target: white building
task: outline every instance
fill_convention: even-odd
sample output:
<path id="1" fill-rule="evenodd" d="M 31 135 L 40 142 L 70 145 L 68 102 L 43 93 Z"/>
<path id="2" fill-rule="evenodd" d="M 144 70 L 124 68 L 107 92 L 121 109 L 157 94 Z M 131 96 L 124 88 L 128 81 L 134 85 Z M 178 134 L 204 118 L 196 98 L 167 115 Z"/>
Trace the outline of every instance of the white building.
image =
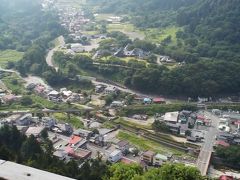
<path id="1" fill-rule="evenodd" d="M 60 180 L 72 180 L 74 179 L 70 178 L 52 173 L 41 170 L 23 165 L 8 161 L 2 160 L 0 160 L 0 177 L 4 179 L 15 180 L 55 180 L 55 179 Z"/>
<path id="2" fill-rule="evenodd" d="M 179 112 L 177 111 L 175 112 L 169 112 L 165 113 L 164 118 L 164 120 L 165 122 L 174 123 L 174 124 L 178 123 Z"/>
<path id="3" fill-rule="evenodd" d="M 111 107 L 120 107 L 124 106 L 124 103 L 121 101 L 114 101 L 111 103 Z"/>
<path id="4" fill-rule="evenodd" d="M 114 151 L 110 154 L 108 159 L 110 162 L 114 162 L 114 163 L 119 161 L 122 157 L 122 152 L 120 150 L 116 150 Z"/>
<path id="5" fill-rule="evenodd" d="M 83 48 L 82 44 L 76 43 L 75 44 L 71 44 L 71 50 L 75 52 L 76 53 L 80 53 L 84 51 L 84 46 Z"/>
<path id="6" fill-rule="evenodd" d="M 156 154 L 153 158 L 153 165 L 160 166 L 161 165 L 168 160 L 167 156 L 160 154 Z"/>

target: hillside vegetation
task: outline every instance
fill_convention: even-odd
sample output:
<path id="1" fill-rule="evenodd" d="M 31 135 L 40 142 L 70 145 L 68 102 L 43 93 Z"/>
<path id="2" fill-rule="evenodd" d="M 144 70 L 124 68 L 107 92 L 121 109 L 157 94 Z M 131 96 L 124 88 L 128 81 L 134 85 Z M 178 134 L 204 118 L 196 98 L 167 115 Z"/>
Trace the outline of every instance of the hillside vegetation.
<path id="1" fill-rule="evenodd" d="M 153 66 L 129 72 L 129 70 L 114 70 L 114 78 L 118 74 L 127 86 L 131 87 L 140 91 L 153 92 L 160 94 L 194 96 L 210 96 L 227 95 L 232 94 L 237 95 L 240 91 L 240 81 L 237 80 L 239 75 L 240 63 L 240 4 L 238 0 L 165 0 L 133 0 L 129 1 L 125 0 L 121 1 L 115 0 L 98 0 L 96 1 L 90 0 L 88 5 L 95 5 L 94 12 L 101 13 L 110 13 L 124 16 L 123 21 L 128 21 L 147 34 L 150 32 L 155 32 L 146 37 L 155 43 L 154 38 L 162 40 L 153 51 L 158 54 L 167 55 L 179 62 L 186 62 L 183 66 L 171 69 L 165 69 L 161 67 Z M 163 32 L 170 35 L 163 40 L 158 32 Z M 173 28 L 177 30 L 173 34 L 165 32 Z M 111 73 L 106 73 L 109 77 Z"/>

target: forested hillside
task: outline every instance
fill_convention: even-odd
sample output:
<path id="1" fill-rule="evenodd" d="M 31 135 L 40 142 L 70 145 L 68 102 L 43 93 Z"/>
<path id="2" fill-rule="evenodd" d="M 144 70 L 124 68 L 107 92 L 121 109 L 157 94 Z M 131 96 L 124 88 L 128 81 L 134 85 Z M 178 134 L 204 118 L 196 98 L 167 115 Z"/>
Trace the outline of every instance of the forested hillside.
<path id="1" fill-rule="evenodd" d="M 240 4 L 238 0 L 172 0 L 130 0 L 132 1 L 125 0 L 121 1 L 113 0 L 108 1 L 104 0 L 95 1 L 91 0 L 89 1 L 97 3 L 97 11 L 105 13 L 125 14 L 129 15 L 130 21 L 139 28 L 165 27 L 175 25 L 183 28 L 184 29 L 177 32 L 177 44 L 165 44 L 160 47 L 160 52 L 169 55 L 178 60 L 181 61 L 185 60 L 191 63 L 206 58 L 220 59 L 232 61 L 240 58 L 239 52 L 240 44 L 239 46 L 240 38 Z"/>
<path id="2" fill-rule="evenodd" d="M 119 1 L 113 0 L 101 0 L 93 1 L 95 0 L 91 0 L 88 2 L 92 5 L 96 5 L 97 4 L 99 8 L 98 11 L 104 13 L 126 14 L 131 15 L 130 19 L 132 23 L 139 27 L 143 28 L 150 27 L 165 27 L 169 25 L 170 24 L 174 23 L 176 16 L 176 12 L 179 8 L 193 4 L 196 0 L 147 0 L 149 1 L 143 0 L 123 0 Z"/>
<path id="3" fill-rule="evenodd" d="M 237 77 L 239 76 L 240 62 L 240 5 L 239 0 L 147 0 L 149 1 L 141 0 L 107 0 L 89 0 L 90 5 L 95 5 L 94 12 L 105 13 L 111 13 L 124 16 L 124 21 L 128 21 L 145 34 L 149 32 L 160 32 L 159 34 L 155 33 L 154 37 L 161 36 L 161 32 L 166 32 L 171 28 L 177 29 L 176 34 L 170 35 L 159 43 L 154 50 L 155 54 L 167 55 L 179 62 L 186 62 L 183 66 L 170 69 L 165 69 L 161 67 L 149 67 L 141 70 L 133 71 L 129 74 L 122 70 L 114 71 L 114 77 L 121 77 L 126 85 L 135 89 L 148 92 L 154 92 L 160 94 L 194 96 L 192 97 L 203 96 L 217 96 L 233 94 L 236 95 L 240 92 L 240 82 Z M 111 75 L 108 72 L 106 77 Z"/>
<path id="4" fill-rule="evenodd" d="M 0 0 L 0 50 L 9 49 L 15 49 L 19 51 L 24 51 L 28 49 L 31 45 L 33 40 L 40 38 L 52 38 L 58 35 L 62 30 L 61 26 L 57 22 L 57 16 L 52 13 L 48 12 L 42 12 L 40 1 L 22 0 L 6 1 L 8 0 Z"/>
<path id="5" fill-rule="evenodd" d="M 180 11 L 177 17 L 177 23 L 181 26 L 186 26 L 184 34 L 179 34 L 179 38 L 191 40 L 193 49 L 199 56 L 216 58 L 217 59 L 222 59 L 234 61 L 239 61 L 240 56 L 239 52 L 240 46 L 240 4 L 238 0 L 203 0 L 205 1 L 200 1 L 194 5 L 183 9 Z"/>

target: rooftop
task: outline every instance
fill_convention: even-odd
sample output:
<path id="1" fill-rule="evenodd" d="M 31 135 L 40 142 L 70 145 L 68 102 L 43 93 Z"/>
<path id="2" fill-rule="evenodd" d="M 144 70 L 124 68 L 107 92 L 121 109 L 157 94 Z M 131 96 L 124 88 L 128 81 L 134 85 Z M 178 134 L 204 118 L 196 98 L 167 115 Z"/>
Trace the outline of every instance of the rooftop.
<path id="1" fill-rule="evenodd" d="M 156 154 L 152 151 L 149 150 L 143 153 L 144 156 L 149 156 L 150 157 L 155 155 Z"/>
<path id="2" fill-rule="evenodd" d="M 15 180 L 19 179 L 24 180 L 38 180 L 42 179 L 47 180 L 51 180 L 55 179 L 60 180 L 72 180 L 74 179 L 62 176 L 52 173 L 47 172 L 42 170 L 37 169 L 23 165 L 18 164 L 13 162 L 8 161 L 0 160 L 0 170 L 1 168 L 0 174 L 0 178 L 8 179 L 11 180 Z"/>
<path id="3" fill-rule="evenodd" d="M 70 138 L 69 143 L 70 144 L 76 144 L 82 140 L 83 139 L 79 136 L 74 135 Z"/>
<path id="4" fill-rule="evenodd" d="M 119 150 L 113 150 L 115 151 L 111 152 L 110 156 L 115 156 L 119 154 L 120 153 L 122 152 Z"/>
<path id="5" fill-rule="evenodd" d="M 45 127 L 39 126 L 41 127 L 29 127 L 27 131 L 26 132 L 27 137 L 28 136 L 33 135 L 34 136 L 38 136 L 44 128 Z"/>
<path id="6" fill-rule="evenodd" d="M 178 111 L 174 112 L 169 112 L 165 113 L 164 117 L 164 121 L 177 122 L 178 121 L 178 117 L 179 113 Z"/>
<path id="7" fill-rule="evenodd" d="M 168 160 L 167 156 L 160 154 L 156 154 L 155 158 L 167 161 Z"/>
<path id="8" fill-rule="evenodd" d="M 78 156 L 76 157 L 81 158 L 86 159 L 87 158 L 91 155 L 91 151 L 84 149 L 79 148 L 72 153 L 69 153 L 73 155 L 74 156 Z"/>
<path id="9" fill-rule="evenodd" d="M 119 147 L 123 147 L 129 144 L 128 141 L 121 140 L 121 142 L 120 140 L 117 144 Z"/>

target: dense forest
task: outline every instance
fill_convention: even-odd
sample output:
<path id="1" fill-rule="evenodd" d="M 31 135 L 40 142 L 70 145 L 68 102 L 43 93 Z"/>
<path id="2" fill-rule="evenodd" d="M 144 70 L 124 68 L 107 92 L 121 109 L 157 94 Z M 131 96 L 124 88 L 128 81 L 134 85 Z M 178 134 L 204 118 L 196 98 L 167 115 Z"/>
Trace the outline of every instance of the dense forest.
<path id="1" fill-rule="evenodd" d="M 73 77 L 81 73 L 83 69 L 91 73 L 98 74 L 104 77 L 124 84 L 129 87 L 139 90 L 143 92 L 177 96 L 181 95 L 193 97 L 203 96 L 212 97 L 216 97 L 219 95 L 225 95 L 229 94 L 236 95 L 240 92 L 240 81 L 238 77 L 240 76 L 240 66 L 238 63 L 234 62 L 229 63 L 225 61 L 202 61 L 192 64 L 187 64 L 184 66 L 177 68 L 171 70 L 165 67 L 152 64 L 147 67 L 143 64 L 135 60 L 131 60 L 127 62 L 122 61 L 115 57 L 112 57 L 108 60 L 103 61 L 96 65 L 89 56 L 80 55 L 73 58 L 60 52 L 54 55 L 54 61 L 59 64 L 60 68 L 65 70 L 66 76 Z M 122 65 L 120 66 L 114 66 L 116 65 Z M 47 77 L 51 79 L 51 76 Z M 107 62 L 108 66 L 105 65 Z M 53 76 L 52 80 L 54 80 Z"/>
<path id="2" fill-rule="evenodd" d="M 127 14 L 130 21 L 139 28 L 153 28 L 151 27 L 162 28 L 174 25 L 178 27 L 182 27 L 184 29 L 177 32 L 177 44 L 161 45 L 160 48 L 161 53 L 167 54 L 180 61 L 186 61 L 191 63 L 206 58 L 211 58 L 217 60 L 219 59 L 231 61 L 238 61 L 240 57 L 239 51 L 240 33 L 239 23 L 240 15 L 240 5 L 238 0 L 233 0 L 229 1 L 225 0 L 165 0 L 153 0 L 143 1 L 145 0 L 120 1 L 110 0 L 112 1 L 98 0 L 97 9 L 98 12 L 109 13 L 115 13 L 123 15 Z M 94 1 L 89 1 L 92 6 Z"/>
<path id="3" fill-rule="evenodd" d="M 43 12 L 41 6 L 40 1 L 22 0 L 9 1 L 5 0 L 0 0 L 0 12 L 1 10 L 0 19 L 0 50 L 7 49 L 15 49 L 19 51 L 26 51 L 32 44 L 36 40 L 40 38 L 51 38 L 55 37 L 62 32 L 62 28 L 57 21 L 57 16 L 52 12 Z"/>
<path id="4" fill-rule="evenodd" d="M 238 0 L 183 0 L 179 1 L 173 0 L 152 0 L 139 2 L 138 0 L 124 1 L 110 1 L 100 0 L 96 1 L 90 0 L 88 4 L 93 5 L 95 2 L 95 7 L 94 11 L 102 13 L 113 13 L 121 15 L 125 17 L 138 28 L 143 31 L 150 28 L 158 28 L 159 30 L 171 27 L 177 27 L 176 40 L 170 36 L 155 47 L 150 50 L 156 54 L 167 55 L 179 62 L 185 61 L 185 65 L 170 70 L 162 67 L 152 66 L 145 68 L 131 69 L 133 70 L 105 67 L 101 66 L 97 68 L 98 72 L 106 77 L 110 77 L 119 80 L 124 80 L 125 85 L 141 91 L 170 95 L 181 95 L 194 97 L 201 96 L 207 96 L 238 95 L 240 91 L 240 83 L 238 80 L 240 65 L 240 9 L 240 4 Z M 121 40 L 117 39 L 117 42 L 128 42 Z M 119 61 L 114 63 L 120 63 Z"/>
<path id="5" fill-rule="evenodd" d="M 108 179 L 117 180 L 135 180 L 143 180 L 156 179 L 160 180 L 171 179 L 179 179 L 200 180 L 207 179 L 201 176 L 199 171 L 193 167 L 188 167 L 182 164 L 167 164 L 159 168 L 153 168 L 148 171 L 144 171 L 140 165 L 135 164 L 131 164 L 127 165 L 125 164 L 117 163 L 113 165 L 107 162 L 102 161 L 100 155 L 98 158 L 85 161 L 79 160 L 72 160 L 66 163 L 66 162 L 60 160 L 53 156 L 53 147 L 52 142 L 48 139 L 48 135 L 46 130 L 42 131 L 40 138 L 37 139 L 33 136 L 27 137 L 19 132 L 15 126 L 8 126 L 6 125 L 0 128 L 0 159 L 12 161 L 23 164 L 33 167 L 51 172 L 70 177 L 81 180 L 110 180 Z M 79 167 L 80 163 L 82 165 Z"/>

